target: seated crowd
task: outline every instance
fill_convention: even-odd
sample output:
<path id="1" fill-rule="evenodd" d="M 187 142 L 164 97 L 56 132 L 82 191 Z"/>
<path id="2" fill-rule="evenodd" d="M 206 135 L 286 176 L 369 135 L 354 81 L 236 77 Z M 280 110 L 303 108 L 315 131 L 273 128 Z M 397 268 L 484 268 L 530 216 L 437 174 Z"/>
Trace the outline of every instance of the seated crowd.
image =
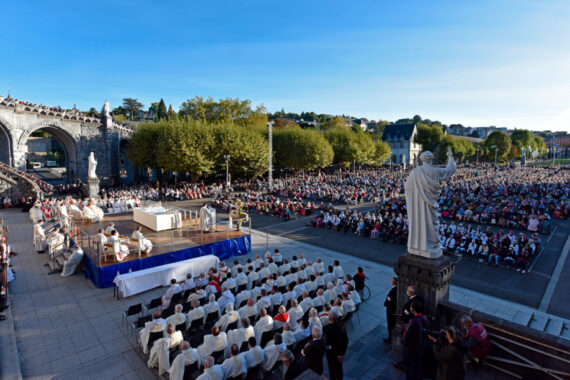
<path id="1" fill-rule="evenodd" d="M 159 303 L 161 310 L 153 313 L 152 320 L 141 326 L 140 321 L 150 317 L 140 317 L 136 324 L 140 326 L 139 339 L 143 352 L 148 355 L 148 367 L 158 369 L 160 375 L 168 372 L 171 379 L 193 378 L 203 371 L 197 379 L 236 379 L 240 378 L 257 379 L 259 375 L 271 373 L 280 367 L 282 363 L 288 368 L 294 359 L 306 355 L 311 341 L 322 339 L 324 327 L 331 323 L 336 323 L 337 319 L 349 321 L 357 310 L 361 301 L 354 279 L 349 275 L 345 275 L 338 261 L 326 268 L 319 258 L 313 263 L 306 260 L 302 254 L 286 259 L 276 249 L 274 254 L 266 253 L 263 258 L 257 255 L 254 260 L 250 259 L 243 265 L 236 259 L 231 269 L 222 262 L 218 270 L 214 269 L 195 278 L 188 274 L 185 282 L 178 284 L 174 279 Z M 309 368 L 323 375 L 323 349 L 319 360 L 313 360 Z"/>

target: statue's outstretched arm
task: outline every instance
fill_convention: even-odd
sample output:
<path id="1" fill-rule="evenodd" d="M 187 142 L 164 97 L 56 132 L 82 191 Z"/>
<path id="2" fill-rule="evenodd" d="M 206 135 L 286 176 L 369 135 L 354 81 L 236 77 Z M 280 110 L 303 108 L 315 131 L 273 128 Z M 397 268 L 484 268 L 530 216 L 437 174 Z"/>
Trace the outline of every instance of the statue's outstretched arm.
<path id="1" fill-rule="evenodd" d="M 448 159 L 448 163 L 446 168 L 440 168 L 439 171 L 440 179 L 443 180 L 450 178 L 456 171 L 456 164 L 454 160 L 452 152 L 450 148 L 449 147 L 447 153 Z"/>

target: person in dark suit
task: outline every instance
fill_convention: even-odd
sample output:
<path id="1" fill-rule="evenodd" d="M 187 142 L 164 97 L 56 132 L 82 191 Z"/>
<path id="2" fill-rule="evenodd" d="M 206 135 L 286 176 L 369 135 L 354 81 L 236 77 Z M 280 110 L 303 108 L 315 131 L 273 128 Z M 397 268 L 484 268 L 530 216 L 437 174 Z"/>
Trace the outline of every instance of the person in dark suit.
<path id="1" fill-rule="evenodd" d="M 407 291 L 408 299 L 403 308 L 401 317 L 402 321 L 402 324 L 407 324 L 413 316 L 413 311 L 412 313 L 411 307 L 412 303 L 418 299 L 416 295 L 416 291 L 415 286 L 412 285 L 408 286 Z"/>
<path id="2" fill-rule="evenodd" d="M 325 351 L 326 344 L 322 338 L 322 332 L 320 327 L 314 326 L 312 329 L 312 340 L 306 344 L 301 353 L 305 358 L 306 363 L 307 367 L 319 375 L 323 375 L 323 358 Z"/>
<path id="3" fill-rule="evenodd" d="M 384 305 L 386 309 L 386 313 L 388 329 L 388 337 L 383 339 L 385 343 L 390 344 L 392 339 L 392 331 L 395 327 L 396 323 L 396 318 L 397 296 L 397 278 L 393 276 L 392 281 L 392 287 L 387 295 L 385 300 Z"/>
<path id="4" fill-rule="evenodd" d="M 285 380 L 292 380 L 296 378 L 302 374 L 307 368 L 305 361 L 302 357 L 295 358 L 293 354 L 290 350 L 285 350 L 281 355 L 281 359 L 287 368 L 284 377 Z"/>
<path id="5" fill-rule="evenodd" d="M 338 315 L 334 312 L 330 312 L 328 316 L 329 324 L 324 329 L 324 335 L 326 343 L 326 355 L 329 372 L 329 380 L 343 380 L 343 370 L 342 365 L 348 345 L 348 338 L 344 324 L 340 321 L 338 321 Z"/>

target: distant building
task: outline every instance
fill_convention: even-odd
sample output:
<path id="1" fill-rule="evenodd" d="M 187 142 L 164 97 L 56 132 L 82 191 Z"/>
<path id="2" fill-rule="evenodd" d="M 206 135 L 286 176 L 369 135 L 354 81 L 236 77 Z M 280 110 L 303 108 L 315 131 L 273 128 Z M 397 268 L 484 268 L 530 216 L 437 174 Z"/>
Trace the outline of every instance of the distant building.
<path id="1" fill-rule="evenodd" d="M 406 164 L 417 165 L 419 162 L 419 157 L 422 148 L 420 144 L 413 143 L 414 139 L 418 132 L 417 127 L 415 123 L 411 123 L 407 124 L 391 124 L 386 126 L 382 135 L 382 140 L 386 142 L 390 145 L 392 152 L 392 163 L 402 164 L 402 156 L 405 156 Z"/>
<path id="2" fill-rule="evenodd" d="M 359 118 L 361 119 L 353 119 L 352 121 L 353 125 L 359 125 L 362 130 L 362 131 L 366 131 L 370 122 L 368 119 L 364 118 Z"/>
<path id="3" fill-rule="evenodd" d="M 154 112 L 150 111 L 145 111 L 141 110 L 137 119 L 137 121 L 149 121 L 154 122 L 156 118 L 156 116 Z"/>

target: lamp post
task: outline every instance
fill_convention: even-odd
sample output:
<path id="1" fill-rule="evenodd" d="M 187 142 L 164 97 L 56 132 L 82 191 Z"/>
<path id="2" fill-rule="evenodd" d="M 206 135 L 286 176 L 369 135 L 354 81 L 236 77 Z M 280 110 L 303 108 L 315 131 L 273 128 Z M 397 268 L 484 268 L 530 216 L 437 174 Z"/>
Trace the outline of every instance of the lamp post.
<path id="1" fill-rule="evenodd" d="M 230 185 L 229 180 L 229 161 L 231 157 L 229 154 L 228 155 L 224 155 L 224 158 L 226 162 L 226 186 L 228 189 Z"/>
<path id="2" fill-rule="evenodd" d="M 497 146 L 495 145 L 493 145 L 490 147 L 495 149 L 495 158 L 494 163 L 496 167 L 497 164 Z"/>

